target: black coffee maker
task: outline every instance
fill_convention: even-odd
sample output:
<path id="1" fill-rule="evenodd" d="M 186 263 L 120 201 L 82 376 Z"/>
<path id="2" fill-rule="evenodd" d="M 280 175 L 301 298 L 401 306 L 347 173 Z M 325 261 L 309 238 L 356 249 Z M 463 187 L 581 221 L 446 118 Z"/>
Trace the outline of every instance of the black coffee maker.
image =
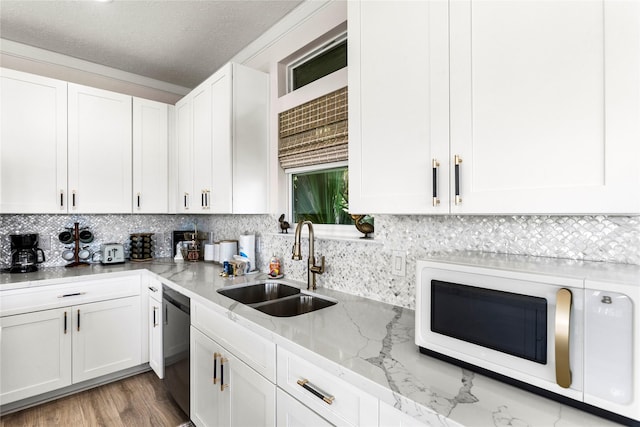
<path id="1" fill-rule="evenodd" d="M 33 233 L 31 234 L 14 234 L 10 235 L 11 249 L 11 267 L 7 270 L 11 273 L 24 273 L 37 271 L 37 265 L 45 261 L 44 251 L 38 248 L 38 233 Z"/>

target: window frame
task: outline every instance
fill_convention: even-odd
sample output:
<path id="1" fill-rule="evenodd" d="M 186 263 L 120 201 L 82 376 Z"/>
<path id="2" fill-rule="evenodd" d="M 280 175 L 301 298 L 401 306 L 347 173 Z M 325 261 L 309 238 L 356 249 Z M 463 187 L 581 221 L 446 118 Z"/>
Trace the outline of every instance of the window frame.
<path id="1" fill-rule="evenodd" d="M 293 72 L 295 68 L 311 60 L 329 50 L 335 47 L 341 43 L 348 40 L 348 32 L 345 30 L 326 43 L 316 48 L 306 52 L 290 62 L 286 66 L 286 94 L 291 93 L 303 87 L 293 90 Z"/>
<path id="2" fill-rule="evenodd" d="M 288 205 L 287 209 L 289 218 L 293 221 L 293 175 L 296 174 L 310 172 L 315 172 L 344 167 L 348 167 L 348 161 L 342 161 L 340 162 L 334 162 L 286 169 L 285 172 L 287 179 L 287 201 Z M 313 226 L 316 237 L 352 239 L 364 236 L 353 225 L 339 224 L 318 224 L 314 223 Z M 290 223 L 294 230 L 297 223 Z M 306 230 L 303 231 L 306 236 Z"/>

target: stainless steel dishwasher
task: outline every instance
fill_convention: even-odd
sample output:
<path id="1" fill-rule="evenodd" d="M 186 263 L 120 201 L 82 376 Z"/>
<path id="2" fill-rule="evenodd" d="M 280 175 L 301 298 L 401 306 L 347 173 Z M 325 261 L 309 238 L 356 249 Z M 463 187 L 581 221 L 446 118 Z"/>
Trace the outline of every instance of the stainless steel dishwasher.
<path id="1" fill-rule="evenodd" d="M 167 286 L 163 286 L 163 305 L 164 315 L 163 335 L 164 377 L 163 381 L 166 389 L 183 411 L 190 417 L 190 400 L 189 396 L 190 378 L 190 299 Z"/>

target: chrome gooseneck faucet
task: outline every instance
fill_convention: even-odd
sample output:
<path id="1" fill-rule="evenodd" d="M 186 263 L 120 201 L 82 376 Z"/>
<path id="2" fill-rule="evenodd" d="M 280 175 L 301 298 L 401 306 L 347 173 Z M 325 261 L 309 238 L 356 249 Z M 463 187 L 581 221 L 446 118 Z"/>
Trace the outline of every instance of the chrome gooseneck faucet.
<path id="1" fill-rule="evenodd" d="M 321 258 L 321 265 L 315 265 L 314 242 L 314 233 L 313 226 L 311 221 L 299 221 L 296 227 L 292 258 L 292 259 L 298 261 L 302 259 L 301 250 L 301 231 L 304 225 L 308 225 L 309 233 L 309 248 L 307 289 L 316 290 L 316 274 L 322 274 L 325 270 L 325 260 L 323 255 Z"/>

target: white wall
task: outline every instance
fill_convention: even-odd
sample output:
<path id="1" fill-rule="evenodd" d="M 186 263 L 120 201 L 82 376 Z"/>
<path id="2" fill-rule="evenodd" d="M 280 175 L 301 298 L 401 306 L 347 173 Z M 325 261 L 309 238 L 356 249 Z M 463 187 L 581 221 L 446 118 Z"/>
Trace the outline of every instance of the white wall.
<path id="1" fill-rule="evenodd" d="M 278 113 L 310 101 L 347 85 L 347 69 L 340 70 L 306 86 L 290 94 L 285 93 L 284 69 L 289 62 L 306 50 L 317 40 L 326 41 L 346 29 L 347 11 L 347 2 L 340 0 L 308 1 L 300 6 L 242 51 L 231 60 L 270 74 L 270 89 L 271 93 L 270 112 L 270 174 L 270 189 L 269 210 L 274 214 L 287 211 L 287 192 L 286 179 L 278 161 Z"/>

